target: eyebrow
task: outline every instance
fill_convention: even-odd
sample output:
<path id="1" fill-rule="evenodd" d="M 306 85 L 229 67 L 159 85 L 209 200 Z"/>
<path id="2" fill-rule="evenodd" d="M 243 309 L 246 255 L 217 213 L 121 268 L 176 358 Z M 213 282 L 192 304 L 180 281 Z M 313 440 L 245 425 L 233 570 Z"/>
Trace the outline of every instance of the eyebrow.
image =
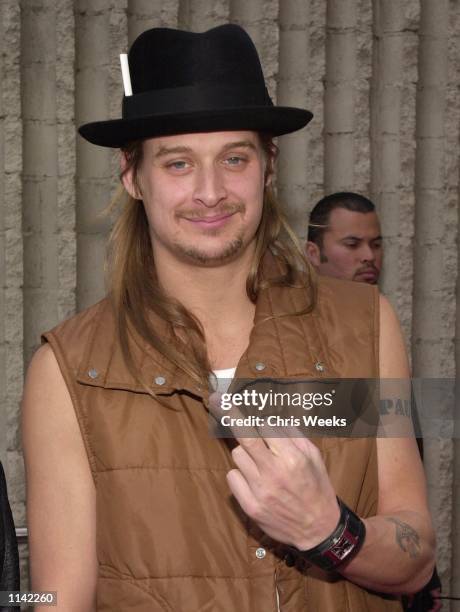
<path id="1" fill-rule="evenodd" d="M 192 149 L 188 147 L 183 146 L 169 147 L 163 146 L 155 153 L 154 157 L 157 158 L 162 157 L 169 154 L 184 153 L 191 153 Z"/>
<path id="2" fill-rule="evenodd" d="M 158 151 L 154 154 L 155 159 L 171 154 L 189 154 L 193 153 L 193 149 L 189 147 L 183 146 L 177 146 L 173 147 L 161 146 Z M 238 141 L 225 144 L 221 149 L 221 153 L 222 153 L 234 148 L 249 148 L 255 151 L 256 147 L 253 142 L 246 140 Z"/>
<path id="3" fill-rule="evenodd" d="M 342 241 L 345 240 L 355 240 L 360 241 L 365 240 L 365 238 L 353 235 L 347 235 L 341 239 Z M 379 235 L 371 239 L 371 241 L 380 240 L 382 240 L 382 235 Z"/>
<path id="4" fill-rule="evenodd" d="M 242 140 L 244 141 L 239 141 L 231 143 L 225 144 L 222 150 L 224 152 L 230 149 L 235 148 L 249 148 L 255 151 L 256 151 L 256 147 L 253 142 L 246 140 Z"/>

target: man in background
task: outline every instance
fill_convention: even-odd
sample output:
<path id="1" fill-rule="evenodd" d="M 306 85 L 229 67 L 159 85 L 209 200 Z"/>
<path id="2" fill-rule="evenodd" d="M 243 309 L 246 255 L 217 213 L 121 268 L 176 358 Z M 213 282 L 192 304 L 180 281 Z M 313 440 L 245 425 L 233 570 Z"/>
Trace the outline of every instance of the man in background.
<path id="1" fill-rule="evenodd" d="M 310 213 L 306 251 L 309 260 L 320 274 L 333 277 L 372 284 L 378 284 L 383 258 L 383 246 L 379 219 L 373 203 L 363 195 L 352 192 L 338 192 L 326 196 L 317 203 Z M 422 590 L 405 603 L 405 609 L 412 612 L 438 612 L 441 608 L 441 584 L 435 568 L 431 581 Z M 418 439 L 420 451 L 423 456 L 423 439 Z"/>
<path id="2" fill-rule="evenodd" d="M 340 192 L 326 196 L 316 204 L 310 215 L 306 252 L 310 261 L 320 274 L 348 280 L 377 284 L 379 279 L 382 263 L 382 240 L 379 220 L 373 203 L 362 195 L 350 192 Z"/>

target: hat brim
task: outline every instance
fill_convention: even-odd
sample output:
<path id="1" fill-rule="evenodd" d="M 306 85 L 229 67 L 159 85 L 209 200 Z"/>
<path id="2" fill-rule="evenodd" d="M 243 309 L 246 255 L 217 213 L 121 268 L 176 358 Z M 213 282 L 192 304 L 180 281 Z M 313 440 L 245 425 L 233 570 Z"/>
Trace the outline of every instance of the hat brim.
<path id="1" fill-rule="evenodd" d="M 304 127 L 313 117 L 312 113 L 303 109 L 288 107 L 263 106 L 261 107 L 252 107 L 199 111 L 187 113 L 163 115 L 154 115 L 130 119 L 121 119 L 93 122 L 82 125 L 79 129 L 81 136 L 91 143 L 106 147 L 120 148 L 133 141 L 161 136 L 189 133 L 241 130 L 246 130 L 271 133 L 274 137 L 296 131 Z"/>

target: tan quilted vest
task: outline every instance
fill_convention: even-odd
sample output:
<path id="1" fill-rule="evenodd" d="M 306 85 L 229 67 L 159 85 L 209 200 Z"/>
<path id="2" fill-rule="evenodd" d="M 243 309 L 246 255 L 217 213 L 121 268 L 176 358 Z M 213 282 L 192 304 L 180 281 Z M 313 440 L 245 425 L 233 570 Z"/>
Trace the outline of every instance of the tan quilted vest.
<path id="1" fill-rule="evenodd" d="M 135 382 L 125 367 L 115 337 L 110 305 L 106 299 L 43 335 L 53 348 L 72 397 L 95 482 L 97 494 L 97 550 L 99 565 L 97 611 L 121 612 L 357 612 L 365 609 L 374 612 L 401 610 L 399 602 L 369 593 L 337 575 L 328 575 L 312 567 L 288 568 L 275 545 L 247 520 L 232 499 L 224 477 L 233 464 L 226 442 L 210 437 L 202 390 L 153 350 L 134 349 L 135 358 L 144 380 L 151 382 L 154 398 Z M 261 291 L 257 305 L 255 323 L 249 346 L 238 364 L 237 377 L 375 377 L 378 372 L 378 291 L 364 284 L 325 279 L 320 280 L 318 305 L 313 314 L 266 319 L 273 315 L 298 311 L 304 306 L 304 290 L 272 288 Z M 376 443 L 374 439 L 316 438 L 337 494 L 363 518 L 376 514 L 377 497 Z M 262 372 L 254 366 L 261 362 L 266 366 Z M 317 363 L 324 364 L 324 372 L 318 372 Z"/>

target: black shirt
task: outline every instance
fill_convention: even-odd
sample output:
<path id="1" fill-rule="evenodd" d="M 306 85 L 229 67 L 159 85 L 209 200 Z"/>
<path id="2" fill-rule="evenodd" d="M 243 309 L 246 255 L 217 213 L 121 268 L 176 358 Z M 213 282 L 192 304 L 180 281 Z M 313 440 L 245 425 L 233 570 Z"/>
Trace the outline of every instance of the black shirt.
<path id="1" fill-rule="evenodd" d="M 16 591 L 20 589 L 19 572 L 19 566 L 18 549 L 13 518 L 8 500 L 6 482 L 3 466 L 0 461 L 0 591 Z M 7 607 L 0 606 L 0 612 L 10 612 L 18 608 Z"/>

